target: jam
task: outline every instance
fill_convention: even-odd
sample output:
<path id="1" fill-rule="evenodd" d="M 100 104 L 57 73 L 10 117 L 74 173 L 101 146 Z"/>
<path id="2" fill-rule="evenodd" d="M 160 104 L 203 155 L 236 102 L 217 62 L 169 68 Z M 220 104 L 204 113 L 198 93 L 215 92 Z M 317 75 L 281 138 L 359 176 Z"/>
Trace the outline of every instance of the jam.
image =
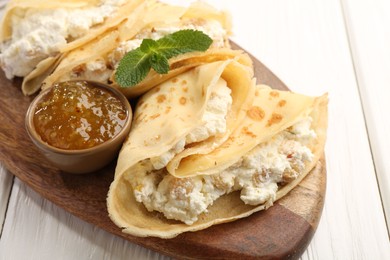
<path id="1" fill-rule="evenodd" d="M 34 126 L 43 141 L 54 147 L 69 150 L 87 149 L 101 144 L 114 137 L 122 130 L 127 118 L 127 112 L 124 104 L 110 91 L 104 88 L 85 81 L 69 81 L 56 84 L 51 89 L 37 106 L 33 118 Z"/>

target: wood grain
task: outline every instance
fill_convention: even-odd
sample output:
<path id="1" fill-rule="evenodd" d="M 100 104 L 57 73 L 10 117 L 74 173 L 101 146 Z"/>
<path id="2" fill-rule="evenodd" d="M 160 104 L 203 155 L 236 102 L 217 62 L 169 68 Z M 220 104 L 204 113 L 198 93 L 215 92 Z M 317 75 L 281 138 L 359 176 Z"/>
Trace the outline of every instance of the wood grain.
<path id="1" fill-rule="evenodd" d="M 390 2 L 386 0 L 379 0 L 373 5 L 371 1 L 366 0 L 360 1 L 342 0 L 341 2 L 345 13 L 345 17 L 353 62 L 357 72 L 356 76 L 357 82 L 361 96 L 371 148 L 383 206 L 387 223 L 388 234 L 390 235 L 390 164 L 388 158 L 390 151 L 390 138 L 387 136 L 390 131 L 390 122 L 388 114 L 390 110 L 390 92 L 388 84 L 390 81 L 390 48 L 387 47 L 390 45 Z"/>
<path id="2" fill-rule="evenodd" d="M 314 233 L 321 215 L 324 199 L 326 180 L 326 170 L 321 164 L 292 192 L 266 211 L 260 212 L 242 220 L 215 226 L 199 232 L 183 234 L 173 239 L 165 240 L 154 238 L 139 238 L 123 234 L 120 229 L 113 224 L 108 217 L 106 209 L 106 195 L 114 174 L 115 162 L 95 173 L 86 175 L 71 175 L 63 173 L 47 163 L 29 139 L 24 128 L 24 116 L 32 97 L 24 97 L 19 90 L 20 81 L 9 82 L 1 73 L 0 78 L 0 119 L 2 123 L 0 127 L 0 159 L 9 170 L 22 181 L 46 198 L 78 217 L 118 236 L 166 255 L 182 259 L 220 259 L 255 258 L 260 259 L 289 258 L 294 259 L 299 257 L 307 247 Z M 270 85 L 279 89 L 287 89 L 283 83 L 262 64 L 254 59 L 257 77 L 259 82 Z"/>
<path id="3" fill-rule="evenodd" d="M 0 164 L 0 237 L 1 237 L 3 226 L 4 221 L 7 208 L 11 189 L 13 181 L 13 175 L 11 174 Z"/>

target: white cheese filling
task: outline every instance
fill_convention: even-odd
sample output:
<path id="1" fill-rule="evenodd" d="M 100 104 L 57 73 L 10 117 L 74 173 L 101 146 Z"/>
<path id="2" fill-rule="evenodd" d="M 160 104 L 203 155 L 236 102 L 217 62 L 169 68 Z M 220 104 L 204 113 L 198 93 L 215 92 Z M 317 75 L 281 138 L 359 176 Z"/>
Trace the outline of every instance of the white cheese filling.
<path id="1" fill-rule="evenodd" d="M 188 144 L 202 141 L 207 139 L 212 136 L 218 135 L 226 132 L 226 118 L 232 104 L 231 90 L 223 79 L 219 79 L 214 88 L 206 105 L 205 111 L 203 115 L 201 124 L 179 141 L 176 144 L 172 149 L 160 156 L 151 158 L 150 161 L 154 169 L 157 170 L 164 168 L 174 156 L 184 150 L 184 147 Z"/>
<path id="2" fill-rule="evenodd" d="M 91 79 L 104 82 L 109 80 L 112 74 L 117 67 L 120 61 L 126 53 L 137 48 L 141 45 L 143 39 L 150 39 L 157 40 L 169 34 L 171 34 L 180 30 L 189 29 L 199 30 L 206 34 L 213 40 L 212 47 L 217 47 L 219 48 L 225 46 L 225 40 L 228 32 L 225 30 L 220 22 L 214 20 L 190 19 L 180 24 L 179 23 L 171 24 L 166 24 L 145 29 L 138 33 L 133 39 L 126 41 L 120 43 L 118 47 L 108 54 L 106 61 L 98 60 L 91 61 L 80 68 L 80 67 L 68 77 L 73 78 L 80 78 Z"/>
<path id="3" fill-rule="evenodd" d="M 84 36 L 90 28 L 101 23 L 127 1 L 123 0 L 102 0 L 99 6 L 80 9 L 68 9 L 64 8 L 54 9 L 28 9 L 24 11 L 19 10 L 13 14 L 11 19 L 12 25 L 12 38 L 1 45 L 0 62 L 1 66 L 5 72 L 7 78 L 11 79 L 15 76 L 23 77 L 29 74 L 36 66 L 41 61 L 48 57 L 57 54 L 62 46 L 68 42 Z"/>
<path id="4" fill-rule="evenodd" d="M 279 183 L 287 183 L 297 178 L 299 174 L 304 168 L 305 164 L 313 160 L 313 152 L 304 144 L 316 137 L 315 132 L 310 128 L 312 119 L 309 117 L 280 133 L 266 143 L 259 145 L 244 156 L 235 164 L 218 174 L 207 176 L 199 176 L 188 178 L 176 178 L 162 170 L 154 170 L 152 164 L 148 164 L 149 172 L 142 177 L 133 182 L 134 194 L 137 201 L 143 203 L 148 210 L 162 212 L 166 218 L 178 220 L 190 225 L 197 221 L 200 214 L 206 212 L 208 207 L 222 195 L 235 191 L 240 191 L 240 197 L 243 202 L 250 205 L 258 205 L 263 204 L 267 207 L 271 206 L 275 199 Z"/>

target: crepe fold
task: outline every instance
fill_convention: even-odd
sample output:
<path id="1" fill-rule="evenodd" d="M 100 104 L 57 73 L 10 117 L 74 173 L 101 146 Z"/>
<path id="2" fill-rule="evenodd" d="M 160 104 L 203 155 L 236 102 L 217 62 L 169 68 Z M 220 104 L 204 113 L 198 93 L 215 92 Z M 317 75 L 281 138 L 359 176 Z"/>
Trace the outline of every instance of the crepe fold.
<path id="1" fill-rule="evenodd" d="M 105 31 L 91 31 L 88 35 L 89 41 L 82 44 L 76 45 L 79 41 L 70 43 L 63 50 L 63 54 L 55 60 L 52 58 L 42 62 L 35 71 L 25 78 L 22 87 L 24 94 L 30 94 L 36 92 L 42 87 L 44 89 L 53 85 L 53 83 L 73 79 L 88 79 L 107 83 L 121 90 L 128 98 L 140 95 L 160 83 L 197 65 L 232 58 L 242 52 L 230 50 L 228 39 L 231 29 L 230 16 L 225 12 L 220 11 L 202 2 L 192 3 L 188 8 L 166 4 L 152 0 L 148 0 L 133 6 L 133 9 L 121 13 L 114 26 L 107 27 Z M 144 81 L 138 85 L 130 88 L 121 88 L 116 84 L 114 75 L 116 67 L 119 61 L 128 50 L 124 50 L 124 46 L 130 41 L 139 41 L 145 37 L 150 39 L 158 28 L 162 28 L 163 32 L 179 30 L 185 28 L 197 29 L 208 23 L 212 25 L 217 23 L 225 33 L 221 43 L 207 52 L 196 52 L 189 54 L 180 55 L 170 60 L 170 70 L 168 74 L 160 75 L 152 70 Z M 50 66 L 46 65 L 51 62 Z"/>
<path id="2" fill-rule="evenodd" d="M 0 30 L 0 41 L 3 42 L 8 39 L 12 37 L 12 16 L 20 12 L 25 12 L 28 10 L 32 10 L 62 8 L 83 8 L 97 5 L 99 1 L 97 0 L 74 0 L 68 1 L 54 0 L 50 1 L 40 0 L 10 0 L 7 5 L 3 15 Z"/>
<path id="3" fill-rule="evenodd" d="M 199 142 L 192 143 L 190 148 L 184 149 L 186 154 L 208 153 L 227 140 L 229 136 L 243 119 L 245 115 L 245 111 L 251 103 L 254 92 L 253 68 L 239 62 L 243 59 L 236 59 L 209 63 L 195 68 L 179 75 L 155 87 L 139 99 L 135 112 L 133 124 L 130 136 L 123 146 L 115 173 L 126 171 L 137 164 L 142 165 L 142 161 L 146 159 L 159 156 L 169 151 L 192 131 L 198 127 L 204 125 L 203 119 L 208 101 L 213 97 L 217 88 L 224 86 L 230 88 L 232 101 L 226 115 L 226 131 L 208 138 Z"/>
<path id="4" fill-rule="evenodd" d="M 29 11 L 35 11 L 51 9 L 84 9 L 98 6 L 101 1 L 97 0 L 70 0 L 66 1 L 56 0 L 47 1 L 43 0 L 11 0 L 8 4 L 2 19 L 2 25 L 0 33 L 0 41 L 2 42 L 12 37 L 12 16 L 14 15 L 20 16 L 20 13 L 25 13 Z M 116 26 L 132 14 L 135 8 L 143 2 L 142 0 L 131 0 L 125 2 L 122 6 L 102 23 L 97 25 L 90 29 L 89 33 L 79 38 L 69 42 L 61 48 L 61 52 L 65 52 L 79 47 L 93 39 L 107 30 Z"/>
<path id="5" fill-rule="evenodd" d="M 311 127 L 317 137 L 306 144 L 314 154 L 312 160 L 305 163 L 296 179 L 279 187 L 275 199 L 279 199 L 292 189 L 316 166 L 322 154 L 326 137 L 327 119 L 327 95 L 319 97 L 311 97 L 285 91 L 278 91 L 262 85 L 255 86 L 247 77 L 251 75 L 247 67 L 234 60 L 228 60 L 203 65 L 175 77 L 173 81 L 168 81 L 147 92 L 141 99 L 135 111 L 135 119 L 132 130 L 119 155 L 115 176 L 109 190 L 107 201 L 109 216 L 116 225 L 122 228 L 124 232 L 135 236 L 148 237 L 172 238 L 184 232 L 201 230 L 216 224 L 228 222 L 243 218 L 272 205 L 265 203 L 254 205 L 245 204 L 240 198 L 239 192 L 235 191 L 222 195 L 203 212 L 194 223 L 188 224 L 167 218 L 159 212 L 149 210 L 136 199 L 135 192 L 141 188 L 142 179 L 147 178 L 150 170 L 149 159 L 167 152 L 181 139 L 193 129 L 201 117 L 199 113 L 207 102 L 205 85 L 209 89 L 220 78 L 224 79 L 232 90 L 234 123 L 228 123 L 228 131 L 224 134 L 198 143 L 187 145 L 184 150 L 175 155 L 162 170 L 163 174 L 169 175 L 173 182 L 181 183 L 188 179 L 219 174 L 239 161 L 241 157 L 257 146 L 265 143 L 303 119 L 310 116 L 312 120 Z M 173 88 L 177 89 L 181 82 L 187 82 L 189 93 L 185 93 L 175 90 L 175 94 L 170 94 Z M 184 107 L 179 102 L 183 96 L 187 101 L 194 100 Z"/>
<path id="6" fill-rule="evenodd" d="M 132 16 L 142 15 L 148 6 L 156 1 L 131 0 L 125 2 L 114 12 L 101 23 L 97 24 L 90 28 L 86 34 L 74 39 L 67 39 L 67 43 L 60 47 L 59 52 L 50 54 L 49 57 L 42 59 L 30 73 L 24 77 L 22 85 L 22 90 L 25 95 L 30 95 L 39 90 L 44 79 L 52 73 L 55 69 L 64 59 L 66 55 L 74 50 L 80 50 L 85 45 L 109 31 L 130 20 L 137 18 Z M 11 0 L 8 4 L 1 22 L 0 33 L 0 42 L 4 43 L 12 37 L 13 29 L 13 22 L 14 16 L 21 20 L 27 12 L 44 12 L 51 9 L 77 10 L 98 7 L 102 2 L 98 0 L 81 0 L 61 1 L 55 0 L 51 1 L 37 0 Z"/>

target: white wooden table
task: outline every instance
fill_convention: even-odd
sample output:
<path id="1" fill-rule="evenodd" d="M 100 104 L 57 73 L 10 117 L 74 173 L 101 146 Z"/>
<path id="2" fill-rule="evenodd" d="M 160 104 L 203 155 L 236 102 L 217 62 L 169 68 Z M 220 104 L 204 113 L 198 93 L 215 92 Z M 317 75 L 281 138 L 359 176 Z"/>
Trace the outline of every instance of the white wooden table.
<path id="1" fill-rule="evenodd" d="M 233 16 L 234 32 L 232 39 L 264 63 L 294 91 L 316 96 L 328 91 L 330 98 L 329 111 L 330 115 L 326 153 L 328 174 L 327 190 L 324 211 L 317 231 L 302 259 L 390 259 L 389 227 L 390 223 L 390 30 L 390 0 L 208 0 L 212 5 L 229 10 Z M 82 221 L 41 197 L 2 167 L 0 171 L 0 259 L 168 259 L 166 257 L 133 244 Z M 169 1 L 177 4 L 183 1 Z"/>

